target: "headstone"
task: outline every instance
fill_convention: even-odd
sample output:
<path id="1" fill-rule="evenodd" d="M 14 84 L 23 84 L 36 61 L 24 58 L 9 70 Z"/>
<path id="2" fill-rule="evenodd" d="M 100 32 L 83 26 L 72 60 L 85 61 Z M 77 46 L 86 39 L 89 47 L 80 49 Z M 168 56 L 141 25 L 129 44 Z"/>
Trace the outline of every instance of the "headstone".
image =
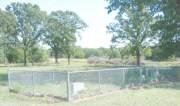
<path id="1" fill-rule="evenodd" d="M 80 82 L 75 82 L 72 84 L 72 88 L 73 92 L 72 90 L 73 95 L 77 95 L 80 91 L 86 90 L 85 85 L 84 83 Z"/>

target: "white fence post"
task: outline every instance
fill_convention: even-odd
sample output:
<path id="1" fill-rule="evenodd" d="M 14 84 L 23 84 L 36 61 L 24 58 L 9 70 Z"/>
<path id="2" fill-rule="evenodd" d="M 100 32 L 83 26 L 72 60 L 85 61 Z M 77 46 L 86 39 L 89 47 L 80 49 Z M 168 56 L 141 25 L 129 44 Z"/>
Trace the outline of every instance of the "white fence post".
<path id="1" fill-rule="evenodd" d="M 125 70 L 121 71 L 123 72 L 123 87 L 125 87 Z"/>
<path id="2" fill-rule="evenodd" d="M 33 93 L 33 97 L 35 95 L 35 91 L 34 84 L 35 83 L 34 80 L 34 71 L 32 71 L 32 81 Z"/>
<path id="3" fill-rule="evenodd" d="M 8 71 L 8 87 L 10 92 L 11 88 L 11 75 L 10 77 L 11 74 L 9 69 Z"/>
<path id="4" fill-rule="evenodd" d="M 98 78 L 99 90 L 101 90 L 101 75 L 99 70 L 98 72 Z"/>
<path id="5" fill-rule="evenodd" d="M 141 67 L 139 73 L 140 71 L 140 85 L 142 85 L 143 81 L 142 76 L 143 78 L 142 73 L 143 69 Z"/>
<path id="6" fill-rule="evenodd" d="M 52 74 L 52 76 L 53 84 L 55 80 L 54 75 L 55 75 L 53 71 Z"/>
<path id="7" fill-rule="evenodd" d="M 70 84 L 70 74 L 71 73 L 67 72 L 67 98 L 69 102 L 72 101 L 71 93 Z"/>

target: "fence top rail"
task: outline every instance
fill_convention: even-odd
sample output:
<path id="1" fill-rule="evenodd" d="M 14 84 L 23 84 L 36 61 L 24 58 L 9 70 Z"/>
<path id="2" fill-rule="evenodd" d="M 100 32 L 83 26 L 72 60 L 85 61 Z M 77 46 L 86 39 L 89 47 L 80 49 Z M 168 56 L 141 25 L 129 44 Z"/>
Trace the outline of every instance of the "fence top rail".
<path id="1" fill-rule="evenodd" d="M 120 70 L 118 71 L 127 70 L 137 71 L 132 69 L 138 69 L 149 68 L 162 69 L 171 69 L 169 68 L 155 67 L 123 67 L 125 68 L 122 67 L 120 68 L 111 68 L 103 69 L 89 70 L 84 71 L 86 70 L 75 71 L 77 70 L 67 72 L 69 73 L 73 73 L 71 74 L 76 73 L 81 73 L 92 72 L 96 72 L 107 71 Z"/>
<path id="2" fill-rule="evenodd" d="M 7 71 L 11 73 L 15 73 L 18 72 L 16 73 L 27 72 L 39 72 L 46 73 L 50 72 L 61 73 L 71 73 L 69 74 L 73 73 L 71 74 L 76 73 L 80 73 L 95 72 L 107 71 L 120 70 L 118 71 L 127 70 L 137 71 L 132 69 L 136 69 L 149 68 L 164 69 L 169 69 L 171 68 L 167 68 L 163 67 L 165 68 L 159 67 L 122 67 L 120 68 L 114 68 L 100 69 L 96 69 L 92 70 L 94 69 L 84 70 L 72 70 L 74 69 L 69 70 L 65 70 L 61 71 L 57 69 L 48 69 L 50 70 L 46 69 L 8 69 Z"/>
<path id="3" fill-rule="evenodd" d="M 7 69 L 8 73 L 18 73 L 29 72 L 42 73 L 53 73 L 51 72 L 58 73 L 67 73 L 67 71 L 51 70 L 45 70 L 31 69 L 17 69 L 19 70 L 8 69 L 8 71 Z"/>

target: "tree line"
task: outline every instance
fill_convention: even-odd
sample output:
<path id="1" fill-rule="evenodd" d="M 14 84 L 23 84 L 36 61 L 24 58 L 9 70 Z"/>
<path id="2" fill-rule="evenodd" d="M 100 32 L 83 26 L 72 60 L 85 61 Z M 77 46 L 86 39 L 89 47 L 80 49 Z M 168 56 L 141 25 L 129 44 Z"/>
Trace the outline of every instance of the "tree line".
<path id="1" fill-rule="evenodd" d="M 59 53 L 64 53 L 68 59 L 69 63 L 70 62 L 70 58 L 72 54 L 71 51 L 75 44 L 77 36 L 79 36 L 79 33 L 84 30 L 87 26 L 87 24 L 75 13 L 71 11 L 54 11 L 49 14 L 48 14 L 44 11 L 41 10 L 38 5 L 34 5 L 29 3 L 16 3 L 14 2 L 7 6 L 5 11 L 1 10 L 0 11 L 0 26 L 1 48 L 3 48 L 4 56 L 5 57 L 8 57 L 12 59 L 13 58 L 9 57 L 8 52 L 15 52 L 14 50 L 18 51 L 19 49 L 23 53 L 17 52 L 19 54 L 23 54 L 23 61 L 24 65 L 27 65 L 27 60 L 31 61 L 32 63 L 35 61 L 33 56 L 37 53 L 33 50 L 38 48 L 38 46 L 45 44 L 49 46 L 53 50 L 55 61 L 57 64 L 58 62 L 58 57 Z"/>
<path id="2" fill-rule="evenodd" d="M 141 58 L 143 55 L 146 59 L 157 60 L 165 60 L 171 58 L 180 57 L 180 4 L 179 0 L 105 0 L 109 4 L 106 8 L 109 14 L 115 11 L 116 14 L 115 21 L 111 23 L 107 26 L 107 31 L 112 34 L 112 46 L 109 48 L 101 48 L 95 49 L 83 48 L 75 46 L 75 43 L 80 34 L 88 25 L 75 13 L 71 11 L 54 11 L 49 14 L 45 11 L 41 10 L 38 5 L 34 5 L 29 3 L 12 3 L 7 6 L 5 10 L 0 10 L 0 62 L 5 62 L 14 63 L 23 62 L 25 66 L 29 62 L 33 63 L 36 62 L 42 62 L 46 60 L 49 56 L 53 56 L 55 60 L 55 63 L 58 63 L 58 57 L 64 57 L 68 59 L 68 64 L 70 64 L 70 58 L 87 58 L 91 56 L 97 56 L 110 58 L 119 58 L 124 59 L 128 58 L 132 56 L 136 57 L 138 67 L 141 63 Z M 126 46 L 122 48 L 118 48 L 118 44 L 126 44 Z M 46 45 L 50 47 L 49 51 L 48 49 L 43 49 L 42 45 Z"/>

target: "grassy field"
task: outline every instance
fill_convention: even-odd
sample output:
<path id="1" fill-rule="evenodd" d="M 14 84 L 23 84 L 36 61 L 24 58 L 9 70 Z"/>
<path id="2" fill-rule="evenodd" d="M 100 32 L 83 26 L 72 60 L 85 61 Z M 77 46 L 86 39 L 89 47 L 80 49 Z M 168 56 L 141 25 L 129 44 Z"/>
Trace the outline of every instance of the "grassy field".
<path id="1" fill-rule="evenodd" d="M 0 106 L 180 106 L 180 99 L 179 101 L 180 95 L 180 84 L 162 85 L 163 86 L 152 87 L 145 89 L 144 88 L 137 90 L 123 90 L 117 93 L 112 94 L 107 96 L 99 97 L 88 100 L 75 103 L 69 103 L 65 101 L 60 101 L 55 99 L 51 97 L 30 97 L 18 94 L 11 93 L 8 91 L 7 80 L 7 70 L 10 69 L 20 69 L 29 68 L 34 69 L 32 68 L 39 69 L 50 69 L 63 71 L 76 70 L 80 70 L 95 69 L 104 68 L 119 67 L 124 65 L 117 65 L 97 64 L 99 65 L 91 64 L 92 65 L 87 64 L 86 60 L 73 60 L 71 65 L 66 65 L 66 61 L 64 60 L 59 62 L 61 63 L 57 65 L 53 64 L 49 65 L 46 64 L 35 66 L 22 67 L 21 65 L 12 65 L 9 67 L 0 67 Z M 162 66 L 179 66 L 179 63 L 175 63 L 171 62 L 170 65 L 168 63 L 164 63 L 162 62 L 158 63 L 148 62 L 151 64 L 159 64 Z"/>
<path id="2" fill-rule="evenodd" d="M 56 103 L 48 102 L 47 100 L 53 99 L 51 98 L 45 98 L 29 97 L 15 94 L 11 93 L 8 92 L 6 87 L 0 87 L 0 92 L 1 90 L 0 97 L 0 106 L 180 106 L 180 100 L 179 102 L 180 94 L 180 89 L 168 88 L 153 88 L 149 89 L 131 90 L 124 90 L 121 92 L 102 97 L 98 97 L 93 99 L 88 100 L 79 102 L 77 103 L 70 103 L 63 101 L 59 101 Z"/>

